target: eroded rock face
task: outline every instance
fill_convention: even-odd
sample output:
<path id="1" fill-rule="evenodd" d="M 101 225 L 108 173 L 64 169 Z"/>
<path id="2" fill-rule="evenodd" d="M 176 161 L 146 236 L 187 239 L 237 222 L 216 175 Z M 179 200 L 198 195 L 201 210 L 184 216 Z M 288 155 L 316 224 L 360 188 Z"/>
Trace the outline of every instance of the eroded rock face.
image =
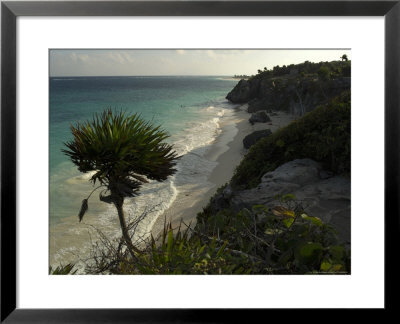
<path id="1" fill-rule="evenodd" d="M 271 130 L 267 129 L 264 130 L 256 131 L 246 136 L 243 140 L 243 144 L 246 149 L 248 149 L 262 138 L 270 136 L 272 134 Z"/>
<path id="2" fill-rule="evenodd" d="M 346 242 L 350 242 L 350 222 L 351 218 L 350 205 L 351 200 L 350 179 L 340 176 L 333 176 L 327 177 L 327 172 L 323 170 L 320 164 L 310 159 L 298 159 L 282 165 L 275 170 L 264 175 L 260 184 L 256 188 L 245 190 L 231 192 L 230 197 L 220 197 L 223 202 L 224 208 L 228 207 L 237 212 L 244 208 L 251 209 L 255 205 L 262 204 L 268 207 L 272 207 L 277 205 L 276 195 L 291 194 L 295 195 L 296 201 L 301 202 L 307 214 L 320 218 L 326 223 L 333 225 L 338 231 L 338 236 L 341 241 Z"/>
<path id="3" fill-rule="evenodd" d="M 248 104 L 247 112 L 252 113 L 262 110 L 266 110 L 267 112 L 271 112 L 273 107 L 271 107 L 270 102 L 269 103 L 267 99 L 260 99 L 256 98 L 249 101 Z"/>
<path id="4" fill-rule="evenodd" d="M 243 103 L 247 102 L 253 98 L 255 98 L 257 95 L 259 87 L 259 80 L 247 80 L 241 79 L 231 92 L 230 91 L 226 97 L 226 99 L 227 99 L 234 103 Z"/>
<path id="5" fill-rule="evenodd" d="M 266 111 L 257 111 L 256 113 L 252 114 L 249 120 L 250 123 L 253 124 L 257 122 L 264 123 L 271 121 L 271 120 L 267 114 Z"/>

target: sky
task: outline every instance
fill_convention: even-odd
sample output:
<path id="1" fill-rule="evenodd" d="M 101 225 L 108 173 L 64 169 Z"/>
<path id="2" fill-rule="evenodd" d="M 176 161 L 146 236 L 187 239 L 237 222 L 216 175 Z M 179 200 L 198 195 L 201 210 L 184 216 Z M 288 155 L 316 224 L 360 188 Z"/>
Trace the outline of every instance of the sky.
<path id="1" fill-rule="evenodd" d="M 225 76 L 257 74 L 257 70 L 266 67 L 270 69 L 277 65 L 286 65 L 300 63 L 305 61 L 316 62 L 340 60 L 341 55 L 346 54 L 351 60 L 351 50 L 248 50 L 206 49 L 202 50 L 184 49 L 136 50 L 128 49 L 109 49 L 105 50 L 89 49 L 51 49 L 50 54 L 50 76 L 151 76 L 174 75 L 214 75 Z"/>

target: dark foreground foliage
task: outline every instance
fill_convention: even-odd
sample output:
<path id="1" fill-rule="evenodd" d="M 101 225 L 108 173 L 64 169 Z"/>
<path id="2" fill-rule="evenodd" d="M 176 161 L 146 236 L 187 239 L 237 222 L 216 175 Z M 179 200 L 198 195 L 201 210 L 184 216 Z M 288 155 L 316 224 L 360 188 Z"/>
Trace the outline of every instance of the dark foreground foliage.
<path id="1" fill-rule="evenodd" d="M 233 251 L 238 251 L 250 261 L 250 268 L 245 270 L 253 274 L 297 274 L 320 273 L 350 273 L 350 251 L 348 247 L 339 243 L 335 229 L 318 218 L 307 214 L 303 207 L 302 202 L 297 201 L 293 195 L 277 196 L 276 206 L 268 208 L 263 205 L 254 205 L 252 210 L 244 209 L 235 215 L 228 209 L 212 214 L 205 212 L 199 214 L 196 230 L 206 236 L 216 236 L 221 240 L 229 241 L 228 247 Z"/>
<path id="2" fill-rule="evenodd" d="M 52 275 L 72 275 L 76 274 L 77 270 L 78 269 L 74 269 L 74 265 L 73 263 L 69 263 L 65 265 L 60 265 L 55 268 L 54 268 L 50 266 L 49 269 L 49 274 Z"/>
<path id="3" fill-rule="evenodd" d="M 293 194 L 277 197 L 276 207 L 268 208 L 262 205 L 256 205 L 250 210 L 244 209 L 235 215 L 229 210 L 224 210 L 214 215 L 200 214 L 196 227 L 192 228 L 182 225 L 176 230 L 166 224 L 158 240 L 151 237 L 143 247 L 137 247 L 134 258 L 127 251 L 124 239 L 110 241 L 104 236 L 94 247 L 92 258 L 87 261 L 86 274 L 350 274 L 350 248 L 338 242 L 335 229 L 305 212 L 301 202 L 295 200 Z M 72 273 L 70 268 L 65 274 Z"/>

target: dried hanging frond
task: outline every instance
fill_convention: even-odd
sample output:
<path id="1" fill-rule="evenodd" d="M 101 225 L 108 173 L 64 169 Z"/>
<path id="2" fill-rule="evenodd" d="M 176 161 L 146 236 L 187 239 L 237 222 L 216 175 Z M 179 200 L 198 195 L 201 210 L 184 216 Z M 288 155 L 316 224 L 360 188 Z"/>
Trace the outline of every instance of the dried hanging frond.
<path id="1" fill-rule="evenodd" d="M 81 208 L 78 216 L 79 217 L 79 221 L 80 223 L 84 215 L 88 209 L 88 199 L 84 199 L 82 202 Z"/>

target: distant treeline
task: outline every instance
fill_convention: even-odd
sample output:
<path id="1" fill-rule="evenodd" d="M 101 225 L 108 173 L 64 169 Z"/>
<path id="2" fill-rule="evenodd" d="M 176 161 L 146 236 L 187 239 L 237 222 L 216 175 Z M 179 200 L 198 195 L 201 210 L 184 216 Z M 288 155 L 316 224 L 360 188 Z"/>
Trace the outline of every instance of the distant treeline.
<path id="1" fill-rule="evenodd" d="M 280 65 L 274 66 L 271 70 L 266 67 L 262 69 L 257 70 L 257 74 L 249 76 L 250 75 L 234 75 L 233 78 L 241 79 L 262 78 L 267 78 L 278 77 L 286 75 L 295 75 L 299 74 L 305 76 L 305 75 L 316 74 L 323 78 L 350 77 L 351 75 L 351 61 L 349 61 L 346 55 L 341 56 L 342 61 L 323 62 L 313 63 L 309 61 L 305 61 L 304 63 L 279 66 Z"/>
<path id="2" fill-rule="evenodd" d="M 252 76 L 244 75 L 234 75 L 233 78 L 240 79 L 247 79 L 251 77 Z"/>
<path id="3" fill-rule="evenodd" d="M 347 60 L 347 55 L 345 60 L 339 61 L 325 62 L 313 63 L 309 61 L 305 61 L 304 63 L 279 66 L 275 66 L 270 70 L 265 67 L 263 70 L 259 69 L 257 74 L 251 78 L 267 78 L 276 77 L 293 74 L 292 75 L 302 74 L 301 75 L 313 74 L 317 74 L 323 77 L 351 77 L 351 61 Z"/>

